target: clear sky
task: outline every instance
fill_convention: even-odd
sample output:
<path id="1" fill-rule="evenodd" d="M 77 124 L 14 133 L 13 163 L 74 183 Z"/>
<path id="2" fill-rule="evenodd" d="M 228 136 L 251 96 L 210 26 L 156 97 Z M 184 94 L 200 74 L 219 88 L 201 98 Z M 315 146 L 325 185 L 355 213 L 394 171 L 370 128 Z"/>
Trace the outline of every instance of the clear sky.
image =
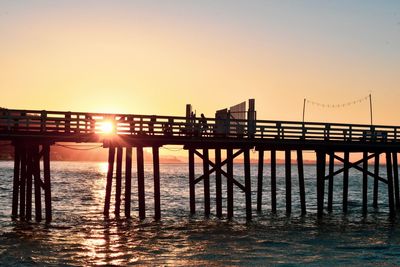
<path id="1" fill-rule="evenodd" d="M 255 98 L 259 119 L 301 120 L 303 98 L 327 104 L 343 103 L 366 96 L 371 92 L 373 97 L 375 123 L 400 125 L 400 1 L 171 1 L 34 1 L 0 0 L 0 106 L 12 108 L 135 113 L 140 114 L 184 115 L 185 103 L 192 103 L 197 112 L 212 117 L 216 109 L 227 107 L 250 98 Z M 307 105 L 306 120 L 363 123 L 369 123 L 369 106 L 367 101 L 360 104 L 340 109 L 326 109 Z"/>

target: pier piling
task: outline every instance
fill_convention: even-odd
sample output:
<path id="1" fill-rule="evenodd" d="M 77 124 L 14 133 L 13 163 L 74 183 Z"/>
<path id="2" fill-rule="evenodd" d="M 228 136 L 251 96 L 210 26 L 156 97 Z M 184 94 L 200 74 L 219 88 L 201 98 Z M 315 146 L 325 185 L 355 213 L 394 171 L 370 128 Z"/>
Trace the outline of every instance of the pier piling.
<path id="1" fill-rule="evenodd" d="M 216 166 L 220 166 L 216 168 L 216 172 L 215 176 L 216 180 L 216 214 L 218 218 L 221 218 L 222 216 L 222 182 L 221 178 L 222 178 L 220 167 L 221 169 L 221 150 L 222 149 L 219 148 L 215 149 L 215 162 Z"/>
<path id="2" fill-rule="evenodd" d="M 125 175 L 125 200 L 124 211 L 126 219 L 131 217 L 131 193 L 132 173 L 132 147 L 128 147 L 126 148 Z"/>
<path id="3" fill-rule="evenodd" d="M 204 214 L 207 218 L 210 214 L 210 185 L 209 166 L 209 150 L 207 149 L 203 149 L 203 171 L 204 179 L 203 177 L 204 193 Z"/>
<path id="4" fill-rule="evenodd" d="M 344 161 L 343 180 L 343 203 L 342 201 L 343 208 L 343 212 L 346 213 L 347 213 L 348 207 L 348 186 L 349 180 L 348 182 L 349 176 L 349 153 L 350 152 L 346 151 L 344 153 Z"/>
<path id="5" fill-rule="evenodd" d="M 363 170 L 362 195 L 362 212 L 364 216 L 367 214 L 367 205 L 368 183 L 368 152 L 363 152 Z"/>
<path id="6" fill-rule="evenodd" d="M 334 172 L 334 153 L 335 152 L 331 151 L 329 153 L 329 167 L 328 190 L 328 204 L 327 208 L 328 212 L 332 212 L 333 204 L 333 186 L 334 176 L 333 178 Z"/>
<path id="7" fill-rule="evenodd" d="M 252 211 L 251 192 L 251 179 L 250 160 L 250 151 L 247 147 L 245 150 L 244 148 L 244 162 L 245 182 L 245 195 L 246 215 L 246 219 L 251 221 L 252 217 Z"/>
<path id="8" fill-rule="evenodd" d="M 106 186 L 105 201 L 103 214 L 107 217 L 109 216 L 110 205 L 111 197 L 112 184 L 114 168 L 115 151 L 115 147 L 111 147 L 109 148 L 108 161 L 108 166 L 107 177 Z"/>
<path id="9" fill-rule="evenodd" d="M 292 188 L 291 177 L 291 151 L 289 150 L 285 150 L 285 172 L 286 198 L 286 211 L 287 215 L 290 215 L 291 214 L 292 202 L 291 192 Z"/>
<path id="10" fill-rule="evenodd" d="M 138 196 L 139 216 L 140 220 L 141 220 L 145 219 L 146 215 L 145 206 L 145 198 L 144 169 L 144 162 L 143 147 L 138 145 L 137 150 L 137 169 L 138 189 Z"/>
<path id="11" fill-rule="evenodd" d="M 325 151 L 317 151 L 317 202 L 317 215 L 318 217 L 322 217 L 323 213 L 324 199 L 324 192 L 325 176 L 325 172 L 326 156 Z"/>
<path id="12" fill-rule="evenodd" d="M 304 215 L 306 214 L 306 205 L 305 194 L 304 175 L 303 155 L 303 154 L 302 150 L 297 150 L 297 160 L 298 172 L 299 186 L 300 198 L 301 210 L 301 214 Z"/>
<path id="13" fill-rule="evenodd" d="M 42 150 L 43 148 L 43 168 L 44 180 L 44 184 L 45 212 L 45 217 L 46 222 L 50 222 L 52 219 L 52 204 L 51 195 L 52 197 L 51 190 L 51 184 L 50 163 L 50 145 L 48 144 L 44 144 Z"/>
<path id="14" fill-rule="evenodd" d="M 379 181 L 377 177 L 379 176 L 380 160 L 380 154 L 378 153 L 376 153 L 374 159 L 374 177 L 373 196 L 373 206 L 374 208 L 378 208 L 378 193 Z"/>
<path id="15" fill-rule="evenodd" d="M 16 219 L 18 215 L 18 199 L 19 195 L 20 175 L 20 167 L 21 163 L 20 156 L 21 149 L 17 144 L 14 148 L 14 167 L 13 186 L 12 209 L 12 219 Z"/>
<path id="16" fill-rule="evenodd" d="M 257 212 L 261 212 L 262 206 L 262 198 L 263 176 L 264 158 L 264 150 L 260 149 L 259 151 L 258 164 L 258 172 L 257 191 Z"/>
<path id="17" fill-rule="evenodd" d="M 229 148 L 227 150 L 227 175 L 228 173 L 227 182 L 227 215 L 228 219 L 231 219 L 233 216 L 233 149 Z"/>
<path id="18" fill-rule="evenodd" d="M 122 163 L 123 153 L 123 149 L 122 147 L 118 147 L 117 149 L 116 166 L 116 181 L 115 188 L 116 186 L 115 195 L 115 209 L 114 213 L 116 217 L 119 217 L 120 215 L 121 198 L 122 182 Z"/>
<path id="19" fill-rule="evenodd" d="M 392 165 L 391 154 L 390 152 L 386 152 L 386 160 L 387 174 L 388 196 L 388 200 L 390 215 L 392 217 L 394 217 L 395 213 L 395 209 L 393 191 L 393 178 Z"/>
<path id="20" fill-rule="evenodd" d="M 160 193 L 160 174 L 159 153 L 159 148 L 158 146 L 154 146 L 152 147 L 153 157 L 153 162 L 154 182 L 154 206 L 155 212 L 154 216 L 155 220 L 159 220 L 161 218 L 161 214 Z"/>
<path id="21" fill-rule="evenodd" d="M 192 215 L 195 214 L 196 209 L 195 208 L 195 170 L 194 153 L 194 149 L 190 148 L 189 151 L 189 186 L 190 206 L 190 212 Z"/>
<path id="22" fill-rule="evenodd" d="M 270 162 L 271 168 L 271 211 L 272 213 L 276 213 L 276 150 L 271 150 L 271 159 L 270 157 L 271 164 Z"/>
<path id="23" fill-rule="evenodd" d="M 400 202 L 399 183 L 399 178 L 398 165 L 398 161 L 397 152 L 394 152 L 392 153 L 393 157 L 393 173 L 394 187 L 395 197 L 396 209 L 399 210 L 400 208 Z"/>

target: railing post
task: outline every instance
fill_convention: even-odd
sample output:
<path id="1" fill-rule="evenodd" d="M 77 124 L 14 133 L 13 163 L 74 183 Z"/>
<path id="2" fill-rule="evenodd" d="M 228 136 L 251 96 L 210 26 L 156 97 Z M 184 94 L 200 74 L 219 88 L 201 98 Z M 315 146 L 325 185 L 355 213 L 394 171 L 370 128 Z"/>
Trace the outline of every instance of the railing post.
<path id="1" fill-rule="evenodd" d="M 44 109 L 41 113 L 41 130 L 39 131 L 43 132 L 46 132 L 46 126 L 47 114 L 45 110 Z"/>

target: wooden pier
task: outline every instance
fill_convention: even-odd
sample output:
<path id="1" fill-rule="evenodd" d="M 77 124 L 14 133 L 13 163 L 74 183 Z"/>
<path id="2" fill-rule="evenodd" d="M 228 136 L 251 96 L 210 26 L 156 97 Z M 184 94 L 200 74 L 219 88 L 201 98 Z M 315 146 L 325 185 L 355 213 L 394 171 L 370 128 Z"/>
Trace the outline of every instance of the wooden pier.
<path id="1" fill-rule="evenodd" d="M 52 220 L 50 154 L 51 146 L 59 142 L 100 143 L 109 150 L 105 194 L 104 215 L 109 216 L 113 204 L 115 216 L 120 217 L 122 203 L 124 217 L 131 217 L 132 152 L 136 149 L 138 203 L 140 220 L 146 218 L 144 158 L 143 153 L 144 148 L 151 148 L 153 157 L 154 201 L 154 218 L 158 221 L 162 217 L 160 195 L 160 173 L 159 148 L 166 145 L 181 145 L 188 151 L 188 189 L 190 198 L 189 205 L 190 213 L 194 214 L 200 207 L 196 207 L 196 187 L 203 185 L 204 193 L 204 216 L 211 216 L 210 187 L 215 185 L 216 199 L 216 217 L 234 217 L 234 189 L 244 193 L 246 217 L 249 221 L 253 215 L 253 206 L 258 213 L 263 210 L 262 204 L 264 179 L 270 179 L 271 202 L 269 207 L 272 212 L 277 212 L 277 151 L 284 153 L 285 165 L 285 205 L 288 216 L 292 213 L 292 195 L 299 192 L 301 212 L 304 215 L 307 211 L 303 155 L 304 151 L 315 152 L 316 168 L 317 213 L 320 218 L 326 212 L 332 212 L 333 200 L 333 179 L 342 179 L 342 205 L 344 214 L 348 211 L 348 198 L 349 170 L 354 169 L 362 172 L 362 211 L 365 215 L 371 202 L 375 209 L 378 205 L 378 186 L 386 186 L 388 194 L 387 204 L 392 217 L 400 207 L 399 179 L 397 154 L 400 150 L 399 130 L 400 126 L 388 126 L 303 122 L 256 120 L 254 115 L 248 115 L 247 119 L 218 118 L 202 121 L 188 114 L 184 117 L 147 115 L 91 113 L 0 109 L 0 140 L 9 141 L 15 148 L 12 205 L 12 218 L 31 221 L 33 204 L 35 221 L 43 220 L 42 203 L 44 203 L 44 217 L 47 222 Z M 254 148 L 258 153 L 258 174 L 252 177 L 250 168 L 250 152 Z M 244 184 L 238 181 L 234 172 L 234 159 L 242 157 Z M 294 191 L 292 187 L 292 163 L 297 162 L 298 190 Z M 264 172 L 266 152 L 270 159 L 271 175 L 265 178 Z M 251 178 L 257 177 L 256 200 L 252 199 Z M 203 172 L 195 174 L 195 158 L 202 161 Z M 373 200 L 367 200 L 368 181 L 373 183 Z M 226 211 L 223 210 L 222 183 L 226 183 Z M 386 175 L 379 172 L 379 163 L 386 164 Z M 113 133 L 105 133 L 103 127 L 108 124 L 112 125 Z M 353 160 L 355 153 L 363 155 L 359 160 Z M 342 163 L 342 168 L 335 170 L 335 163 Z M 292 151 L 297 155 L 296 161 L 292 161 Z M 121 170 L 125 161 L 125 172 Z M 327 194 L 327 203 L 323 202 Z M 374 164 L 370 171 L 369 164 Z"/>

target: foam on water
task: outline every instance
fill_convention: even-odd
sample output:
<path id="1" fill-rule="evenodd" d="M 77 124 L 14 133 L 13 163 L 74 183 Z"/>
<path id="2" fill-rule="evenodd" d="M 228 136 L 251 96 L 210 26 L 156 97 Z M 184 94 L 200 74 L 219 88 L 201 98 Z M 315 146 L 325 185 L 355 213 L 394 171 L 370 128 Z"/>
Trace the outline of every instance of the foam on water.
<path id="1" fill-rule="evenodd" d="M 367 217 L 361 217 L 361 175 L 356 172 L 350 172 L 349 213 L 345 217 L 341 211 L 341 176 L 335 180 L 334 211 L 320 220 L 316 219 L 315 166 L 305 166 L 307 213 L 304 217 L 300 216 L 300 209 L 296 170 L 293 168 L 293 213 L 291 217 L 285 216 L 285 200 L 284 167 L 278 166 L 277 176 L 278 200 L 278 214 L 270 214 L 269 180 L 265 179 L 264 188 L 263 213 L 255 214 L 253 222 L 245 222 L 245 206 L 243 194 L 235 187 L 235 220 L 217 219 L 212 215 L 208 220 L 202 216 L 203 204 L 201 182 L 196 187 L 197 216 L 189 217 L 188 175 L 186 165 L 161 165 L 161 188 L 162 220 L 156 223 L 150 218 L 154 214 L 153 199 L 152 165 L 146 165 L 146 203 L 148 219 L 141 222 L 137 219 L 136 180 L 134 175 L 132 183 L 132 219 L 105 219 L 102 214 L 105 183 L 106 165 L 102 163 L 86 163 L 56 162 L 52 163 L 53 222 L 49 225 L 38 223 L 13 222 L 10 218 L 11 206 L 13 163 L 0 161 L 0 266 L 48 266 L 61 265 L 70 266 L 93 265 L 170 265 L 177 266 L 200 265 L 269 265 L 273 264 L 326 265 L 375 265 L 379 264 L 399 265 L 400 247 L 399 223 L 388 218 L 386 187 L 380 185 L 380 207 L 376 211 L 370 205 Z M 243 168 L 236 165 L 237 180 L 243 181 Z M 253 176 L 253 207 L 255 208 L 256 180 Z M 226 212 L 226 186 L 224 182 L 223 208 Z M 211 198 L 212 212 L 215 215 L 215 199 Z M 372 181 L 371 179 L 368 198 L 372 200 Z M 257 175 L 257 168 L 252 166 L 252 175 Z M 202 173 L 200 164 L 195 173 Z M 212 186 L 211 195 L 215 197 L 215 190 Z M 269 177 L 268 167 L 264 176 Z"/>

